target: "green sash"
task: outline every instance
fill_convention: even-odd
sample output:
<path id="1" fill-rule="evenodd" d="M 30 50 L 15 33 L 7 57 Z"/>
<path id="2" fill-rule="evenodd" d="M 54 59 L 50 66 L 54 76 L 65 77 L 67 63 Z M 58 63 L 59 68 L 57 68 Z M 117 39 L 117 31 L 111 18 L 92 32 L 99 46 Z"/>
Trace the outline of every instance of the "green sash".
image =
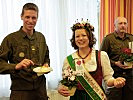
<path id="1" fill-rule="evenodd" d="M 106 97 L 104 93 L 100 87 L 97 83 L 87 71 L 85 69 L 84 75 L 80 76 L 76 76 L 78 80 L 82 86 L 88 94 L 93 100 L 104 100 L 105 99 L 106 100 Z M 70 55 L 67 57 L 69 64 L 73 70 L 76 70 L 74 58 L 73 60 L 72 55 Z M 94 83 L 96 85 L 92 86 Z M 91 86 L 90 83 L 90 81 L 91 82 Z"/>

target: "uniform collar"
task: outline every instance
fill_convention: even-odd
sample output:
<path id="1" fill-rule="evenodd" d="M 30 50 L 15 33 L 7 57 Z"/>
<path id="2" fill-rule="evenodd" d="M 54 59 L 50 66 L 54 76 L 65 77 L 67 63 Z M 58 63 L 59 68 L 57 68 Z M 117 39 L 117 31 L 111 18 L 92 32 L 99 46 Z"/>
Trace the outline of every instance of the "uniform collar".
<path id="1" fill-rule="evenodd" d="M 27 38 L 31 40 L 34 40 L 35 38 L 35 34 L 36 36 L 35 28 L 33 31 L 33 35 L 31 36 L 28 35 L 22 30 L 23 26 L 21 26 L 20 30 L 19 30 L 21 35 L 22 35 L 23 38 Z"/>
<path id="2" fill-rule="evenodd" d="M 121 39 L 123 38 L 121 38 L 119 37 L 116 31 L 115 30 L 114 35 L 115 37 Z M 123 39 L 130 38 L 129 37 L 128 33 L 123 34 L 125 35 Z"/>

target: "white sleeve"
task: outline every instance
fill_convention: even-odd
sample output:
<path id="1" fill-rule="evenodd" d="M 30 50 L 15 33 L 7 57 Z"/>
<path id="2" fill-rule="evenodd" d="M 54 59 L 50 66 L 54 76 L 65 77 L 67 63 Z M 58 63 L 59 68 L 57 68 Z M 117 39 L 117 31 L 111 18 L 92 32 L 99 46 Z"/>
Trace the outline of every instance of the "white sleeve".
<path id="1" fill-rule="evenodd" d="M 113 70 L 111 66 L 109 58 L 106 52 L 105 51 L 101 51 L 101 64 L 102 68 L 103 76 L 105 83 L 110 79 L 113 78 L 114 71 Z"/>
<path id="2" fill-rule="evenodd" d="M 64 69 L 65 70 L 69 67 L 71 66 L 69 64 L 67 59 L 66 57 L 63 63 L 62 73 L 63 71 L 64 73 Z"/>

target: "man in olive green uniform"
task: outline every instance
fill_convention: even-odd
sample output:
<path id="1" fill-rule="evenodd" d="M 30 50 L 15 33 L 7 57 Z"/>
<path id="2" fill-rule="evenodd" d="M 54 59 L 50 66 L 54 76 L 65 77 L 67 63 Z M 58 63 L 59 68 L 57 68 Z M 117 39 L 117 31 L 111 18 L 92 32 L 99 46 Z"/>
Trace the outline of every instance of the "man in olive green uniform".
<path id="1" fill-rule="evenodd" d="M 126 83 L 124 87 L 122 88 L 116 88 L 110 87 L 112 88 L 107 88 L 106 94 L 107 93 L 108 100 L 132 100 L 133 96 L 133 72 L 132 68 L 125 68 L 129 66 L 125 66 L 121 60 L 120 61 L 120 56 L 122 48 L 127 48 L 129 47 L 128 43 L 133 41 L 133 35 L 128 33 L 126 33 L 127 27 L 127 19 L 123 17 L 117 17 L 114 24 L 115 24 L 115 31 L 112 33 L 108 35 L 104 38 L 100 48 L 102 51 L 106 51 L 110 59 L 112 68 L 114 69 L 114 76 L 115 78 L 119 77 L 123 77 L 126 78 Z"/>
<path id="2" fill-rule="evenodd" d="M 23 20 L 23 25 L 20 29 L 20 30 L 10 34 L 4 38 L 4 39 L 1 44 L 0 49 L 0 73 L 3 74 L 10 74 L 11 80 L 11 91 L 10 100 L 48 100 L 47 96 L 46 87 L 46 79 L 44 75 L 38 76 L 37 75 L 32 69 L 35 67 L 38 67 L 35 65 L 43 65 L 48 67 L 50 63 L 48 46 L 47 46 L 44 35 L 42 33 L 35 31 L 34 27 L 35 27 L 38 17 L 38 8 L 35 4 L 31 3 L 28 3 L 23 6 L 23 7 L 21 15 L 21 19 Z"/>

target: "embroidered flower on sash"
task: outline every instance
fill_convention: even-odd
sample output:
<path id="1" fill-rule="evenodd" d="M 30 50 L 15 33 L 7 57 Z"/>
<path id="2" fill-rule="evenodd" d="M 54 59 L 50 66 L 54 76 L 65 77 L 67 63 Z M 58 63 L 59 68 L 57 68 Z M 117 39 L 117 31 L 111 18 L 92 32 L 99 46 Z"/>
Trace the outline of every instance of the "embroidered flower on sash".
<path id="1" fill-rule="evenodd" d="M 81 65 L 81 61 L 77 61 L 77 64 L 80 65 Z"/>

